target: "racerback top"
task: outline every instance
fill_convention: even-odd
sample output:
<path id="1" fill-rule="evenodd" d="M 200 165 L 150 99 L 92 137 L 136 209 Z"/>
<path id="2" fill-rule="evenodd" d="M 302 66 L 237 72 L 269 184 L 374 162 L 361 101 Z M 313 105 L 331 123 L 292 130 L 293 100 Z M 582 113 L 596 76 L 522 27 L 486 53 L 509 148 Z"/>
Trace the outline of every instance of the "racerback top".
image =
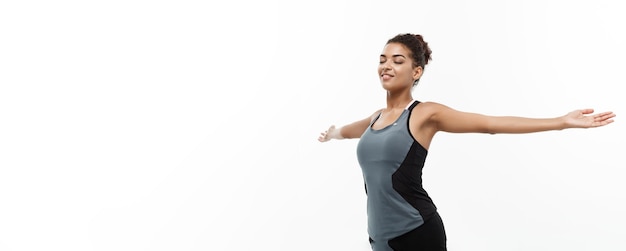
<path id="1" fill-rule="evenodd" d="M 372 125 L 378 120 L 380 114 L 372 120 L 368 128 L 362 135 L 357 145 L 357 158 L 362 170 L 367 198 L 368 233 L 374 250 L 391 250 L 386 242 L 420 226 L 436 211 L 436 206 L 422 186 L 422 171 L 427 154 L 427 150 L 418 142 L 414 138 L 409 129 L 409 120 L 412 109 L 421 102 L 413 100 L 405 109 L 395 122 L 384 128 L 377 130 L 372 129 Z"/>

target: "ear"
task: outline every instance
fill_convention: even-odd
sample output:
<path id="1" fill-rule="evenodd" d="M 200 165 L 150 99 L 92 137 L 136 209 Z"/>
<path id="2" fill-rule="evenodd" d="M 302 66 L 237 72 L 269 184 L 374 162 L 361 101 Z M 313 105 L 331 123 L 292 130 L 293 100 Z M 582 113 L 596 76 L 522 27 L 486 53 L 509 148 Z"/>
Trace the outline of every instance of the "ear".
<path id="1" fill-rule="evenodd" d="M 423 69 L 422 66 L 418 66 L 414 68 L 413 73 L 413 77 L 414 81 L 420 79 L 423 73 Z"/>

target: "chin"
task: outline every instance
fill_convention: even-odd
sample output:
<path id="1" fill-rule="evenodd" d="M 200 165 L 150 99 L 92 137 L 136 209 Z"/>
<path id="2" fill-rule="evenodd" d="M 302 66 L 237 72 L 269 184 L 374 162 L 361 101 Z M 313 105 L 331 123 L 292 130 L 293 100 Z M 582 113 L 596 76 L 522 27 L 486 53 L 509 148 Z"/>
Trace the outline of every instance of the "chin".
<path id="1" fill-rule="evenodd" d="M 408 89 L 412 88 L 412 85 L 408 86 L 409 87 L 405 86 L 396 84 L 382 82 L 381 85 L 383 89 L 389 92 L 399 92 L 404 91 L 404 89 L 408 88 Z"/>
<path id="2" fill-rule="evenodd" d="M 387 82 L 381 82 L 381 87 L 386 90 L 388 91 L 396 89 L 397 89 L 399 88 L 395 85 L 391 83 Z"/>

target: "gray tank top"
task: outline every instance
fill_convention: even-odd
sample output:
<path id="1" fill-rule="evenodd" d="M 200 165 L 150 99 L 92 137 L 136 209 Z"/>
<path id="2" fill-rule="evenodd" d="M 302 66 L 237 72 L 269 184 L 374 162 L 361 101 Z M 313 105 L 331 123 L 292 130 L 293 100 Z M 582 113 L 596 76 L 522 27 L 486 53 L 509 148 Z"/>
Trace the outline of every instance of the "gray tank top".
<path id="1" fill-rule="evenodd" d="M 436 207 L 431 199 L 422 186 L 422 170 L 428 151 L 418 142 L 414 138 L 409 129 L 409 120 L 412 109 L 421 102 L 414 100 L 405 109 L 396 121 L 383 129 L 375 130 L 371 126 L 380 118 L 380 114 L 371 122 L 368 128 L 361 137 L 357 145 L 357 158 L 362 170 L 367 198 L 368 233 L 375 250 L 391 250 L 388 246 L 387 241 L 406 233 L 420 226 L 431 216 L 436 212 Z"/>

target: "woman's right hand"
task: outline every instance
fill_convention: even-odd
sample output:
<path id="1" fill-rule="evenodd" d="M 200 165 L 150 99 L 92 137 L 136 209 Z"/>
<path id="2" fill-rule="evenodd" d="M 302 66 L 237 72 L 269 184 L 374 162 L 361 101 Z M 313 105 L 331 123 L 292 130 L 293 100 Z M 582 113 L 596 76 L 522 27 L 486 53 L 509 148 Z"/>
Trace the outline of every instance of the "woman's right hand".
<path id="1" fill-rule="evenodd" d="M 336 134 L 339 132 L 336 128 L 335 125 L 331 125 L 326 131 L 322 132 L 318 138 L 318 141 L 322 142 L 326 142 L 332 139 L 334 134 Z"/>

